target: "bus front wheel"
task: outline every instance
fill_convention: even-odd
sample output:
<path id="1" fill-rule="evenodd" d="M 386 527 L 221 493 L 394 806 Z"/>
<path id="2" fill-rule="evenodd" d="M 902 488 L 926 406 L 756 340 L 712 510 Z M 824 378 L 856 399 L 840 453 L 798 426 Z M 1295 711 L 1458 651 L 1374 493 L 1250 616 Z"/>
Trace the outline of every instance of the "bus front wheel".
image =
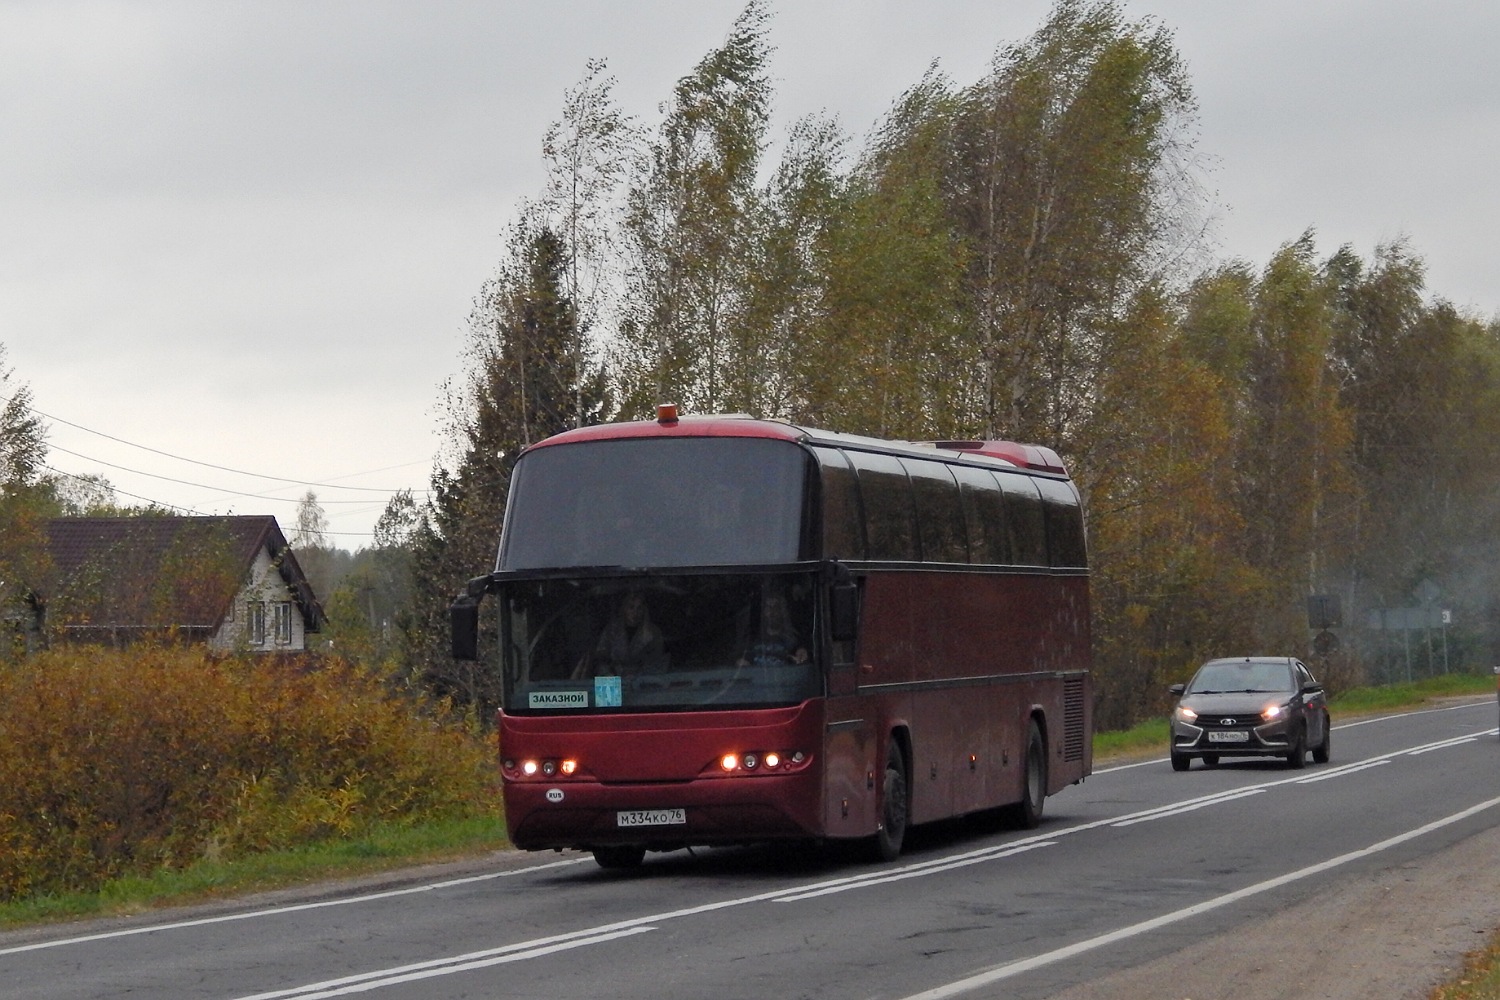
<path id="1" fill-rule="evenodd" d="M 882 791 L 882 822 L 875 838 L 875 854 L 880 861 L 893 861 L 900 855 L 908 821 L 908 773 L 904 755 L 898 742 L 893 738 L 888 745 Z"/>

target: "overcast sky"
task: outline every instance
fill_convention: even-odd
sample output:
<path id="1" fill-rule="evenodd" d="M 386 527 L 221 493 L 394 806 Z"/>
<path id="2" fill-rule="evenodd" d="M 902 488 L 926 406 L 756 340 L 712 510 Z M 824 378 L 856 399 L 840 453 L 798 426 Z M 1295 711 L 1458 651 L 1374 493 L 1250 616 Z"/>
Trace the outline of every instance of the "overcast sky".
<path id="1" fill-rule="evenodd" d="M 675 81 L 725 38 L 741 0 L 511 0 L 499 3 L 0 2 L 0 345 L 50 425 L 50 465 L 63 472 L 102 474 L 124 493 L 204 513 L 275 513 L 290 535 L 297 497 L 312 487 L 329 514 L 335 544 L 360 548 L 391 489 L 424 489 L 439 445 L 441 383 L 461 373 L 461 339 L 471 302 L 501 255 L 500 231 L 542 184 L 541 136 L 590 58 L 606 59 L 623 109 L 651 126 Z M 1500 4 L 1363 0 L 1125 0 L 1128 17 L 1154 17 L 1173 31 L 1200 100 L 1198 150 L 1210 163 L 1220 256 L 1263 266 L 1277 247 L 1313 227 L 1323 257 L 1347 242 L 1368 259 L 1380 243 L 1404 237 L 1428 265 L 1428 291 L 1487 319 L 1500 312 L 1495 245 L 1500 230 L 1500 71 Z M 933 61 L 961 86 L 980 79 L 997 49 L 1034 33 L 1052 8 L 1046 0 L 772 1 L 777 136 L 796 118 L 826 111 L 857 141 Z"/>

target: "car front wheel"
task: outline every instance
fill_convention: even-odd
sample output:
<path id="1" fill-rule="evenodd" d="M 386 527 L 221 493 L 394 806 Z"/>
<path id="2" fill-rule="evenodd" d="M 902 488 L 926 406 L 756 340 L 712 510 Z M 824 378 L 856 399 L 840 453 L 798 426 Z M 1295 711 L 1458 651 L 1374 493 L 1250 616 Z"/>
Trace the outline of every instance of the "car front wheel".
<path id="1" fill-rule="evenodd" d="M 1294 769 L 1305 769 L 1307 752 L 1306 739 L 1306 730 L 1304 726 L 1298 732 L 1286 757 L 1287 767 Z"/>
<path id="2" fill-rule="evenodd" d="M 1326 713 L 1323 720 L 1323 737 L 1321 743 L 1312 750 L 1313 760 L 1319 764 L 1327 764 L 1331 758 L 1331 725 Z"/>

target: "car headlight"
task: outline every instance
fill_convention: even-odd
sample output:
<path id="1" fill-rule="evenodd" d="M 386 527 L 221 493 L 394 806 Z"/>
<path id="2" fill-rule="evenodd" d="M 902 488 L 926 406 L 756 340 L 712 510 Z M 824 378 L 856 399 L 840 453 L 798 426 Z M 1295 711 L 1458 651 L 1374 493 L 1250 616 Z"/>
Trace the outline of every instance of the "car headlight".
<path id="1" fill-rule="evenodd" d="M 1267 722 L 1282 718 L 1287 712 L 1288 706 L 1283 704 L 1275 704 L 1267 706 L 1262 712 L 1261 717 Z"/>
<path id="2" fill-rule="evenodd" d="M 1175 715 L 1178 720 L 1189 723 L 1195 722 L 1198 716 L 1196 712 L 1190 708 L 1179 705 L 1175 711 Z"/>

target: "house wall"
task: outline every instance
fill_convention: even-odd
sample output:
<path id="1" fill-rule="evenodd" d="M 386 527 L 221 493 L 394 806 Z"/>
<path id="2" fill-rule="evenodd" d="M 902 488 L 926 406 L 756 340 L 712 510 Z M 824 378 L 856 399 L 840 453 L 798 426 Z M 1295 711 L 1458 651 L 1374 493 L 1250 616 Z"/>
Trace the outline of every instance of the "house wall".
<path id="1" fill-rule="evenodd" d="M 226 651 L 242 649 L 252 651 L 303 651 L 306 647 L 306 633 L 304 617 L 292 591 L 273 564 L 267 552 L 262 550 L 256 556 L 248 582 L 236 595 L 230 612 L 210 642 L 211 648 Z M 265 607 L 265 642 L 252 642 L 250 634 L 251 603 L 263 603 Z M 275 609 L 277 605 L 285 605 L 290 616 L 290 641 L 281 641 L 277 635 Z"/>

